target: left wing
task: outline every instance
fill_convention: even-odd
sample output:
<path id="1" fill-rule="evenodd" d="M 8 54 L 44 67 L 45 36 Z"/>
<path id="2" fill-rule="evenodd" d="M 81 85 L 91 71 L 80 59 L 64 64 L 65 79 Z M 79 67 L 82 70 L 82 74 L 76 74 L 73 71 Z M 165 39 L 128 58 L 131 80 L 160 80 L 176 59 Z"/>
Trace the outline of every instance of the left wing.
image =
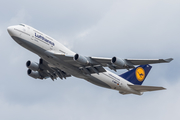
<path id="1" fill-rule="evenodd" d="M 137 91 L 142 92 L 153 91 L 160 90 L 164 90 L 167 89 L 162 87 L 148 86 L 134 85 L 133 85 L 128 85 L 129 87 Z"/>
<path id="2" fill-rule="evenodd" d="M 48 77 L 49 77 L 53 80 L 57 78 L 58 77 L 62 79 L 65 78 L 66 80 L 66 77 L 70 77 L 71 75 L 63 71 L 58 68 L 50 67 L 46 61 L 41 58 L 39 64 L 40 72 L 44 72 L 47 76 Z"/>
<path id="3" fill-rule="evenodd" d="M 58 79 L 56 78 L 58 77 L 62 79 L 65 78 L 66 80 L 66 77 L 70 77 L 71 75 L 63 71 L 58 68 L 50 66 L 46 61 L 41 58 L 39 61 L 39 63 L 28 61 L 27 60 L 26 66 L 29 68 L 27 72 L 29 76 L 30 76 L 36 79 L 38 78 L 41 79 L 48 78 L 50 77 L 54 82 L 54 79 Z"/>

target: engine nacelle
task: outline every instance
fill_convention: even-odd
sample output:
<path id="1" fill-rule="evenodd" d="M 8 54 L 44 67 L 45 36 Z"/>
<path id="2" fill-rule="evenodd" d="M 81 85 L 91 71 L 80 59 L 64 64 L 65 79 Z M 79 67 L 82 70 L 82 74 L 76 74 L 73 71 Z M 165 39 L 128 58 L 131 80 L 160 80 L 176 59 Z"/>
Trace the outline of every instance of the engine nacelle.
<path id="1" fill-rule="evenodd" d="M 27 72 L 28 75 L 36 79 L 38 79 L 36 78 L 42 79 L 42 78 L 39 73 L 38 71 L 34 71 L 30 69 L 28 69 Z"/>
<path id="2" fill-rule="evenodd" d="M 26 62 L 26 66 L 30 69 L 34 71 L 38 71 L 39 67 L 39 64 L 34 62 L 28 61 Z"/>
<path id="3" fill-rule="evenodd" d="M 75 54 L 73 58 L 74 60 L 75 61 L 76 61 L 81 64 L 89 64 L 89 62 L 86 57 L 82 56 L 78 54 Z"/>
<path id="4" fill-rule="evenodd" d="M 111 61 L 111 63 L 112 63 L 118 66 L 122 67 L 126 67 L 126 62 L 125 64 L 124 60 L 114 57 L 113 57 Z"/>

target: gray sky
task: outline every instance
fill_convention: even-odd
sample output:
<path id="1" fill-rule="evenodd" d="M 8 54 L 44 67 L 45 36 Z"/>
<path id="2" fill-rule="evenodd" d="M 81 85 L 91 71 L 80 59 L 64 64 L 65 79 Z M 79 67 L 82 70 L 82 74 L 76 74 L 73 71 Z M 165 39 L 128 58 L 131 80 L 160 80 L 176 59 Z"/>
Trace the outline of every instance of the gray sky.
<path id="1" fill-rule="evenodd" d="M 85 120 L 100 119 L 107 120 L 114 119 L 131 120 L 133 119 L 158 120 L 162 119 L 167 120 L 171 119 L 175 120 L 180 118 L 179 110 L 180 106 L 180 98 L 179 94 L 180 88 L 180 80 L 179 73 L 180 59 L 179 54 L 180 34 L 180 1 L 178 0 L 88 0 L 68 0 L 64 1 L 60 0 L 41 1 L 29 0 L 7 0 L 1 2 L 0 12 L 1 16 L 0 23 L 0 31 L 1 45 L 0 43 L 1 65 L 0 96 L 0 119 L 5 120 L 30 120 L 35 119 L 51 120 Z M 27 69 L 25 65 L 27 60 L 38 61 L 39 57 L 20 46 L 11 39 L 7 32 L 7 27 L 11 25 L 15 25 L 20 23 L 24 23 L 33 27 L 47 34 L 65 45 L 72 50 L 80 54 L 90 56 L 111 57 L 116 56 L 122 58 L 175 58 L 170 64 L 155 64 L 143 85 L 162 86 L 168 89 L 164 91 L 148 92 L 141 96 L 131 95 L 122 95 L 115 91 L 99 87 L 80 79 L 73 77 L 63 80 L 51 81 L 50 79 L 44 80 L 33 79 L 27 75 Z M 126 70 L 120 70 L 115 74 L 121 74 Z"/>

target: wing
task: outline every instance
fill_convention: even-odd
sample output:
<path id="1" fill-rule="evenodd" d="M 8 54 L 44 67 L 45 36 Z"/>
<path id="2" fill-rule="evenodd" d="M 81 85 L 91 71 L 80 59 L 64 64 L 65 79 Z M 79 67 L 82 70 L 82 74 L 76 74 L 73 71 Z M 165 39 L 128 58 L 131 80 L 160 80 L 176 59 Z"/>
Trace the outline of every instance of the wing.
<path id="1" fill-rule="evenodd" d="M 166 59 L 122 59 L 114 57 L 112 59 L 110 58 L 105 58 L 95 57 L 91 57 L 91 59 L 97 62 L 103 66 L 105 67 L 109 67 L 109 68 L 114 70 L 119 69 L 123 69 L 134 68 L 134 65 L 143 65 L 148 64 L 163 63 L 168 63 L 172 61 L 173 60 L 172 58 Z"/>
<path id="2" fill-rule="evenodd" d="M 143 65 L 148 64 L 163 63 L 168 63 L 172 61 L 173 59 L 174 58 L 170 58 L 166 59 L 121 59 L 123 60 L 130 64 L 135 65 Z M 107 64 L 111 64 L 112 63 L 112 59 L 110 58 L 105 58 L 95 57 L 91 57 L 92 59 L 100 63 L 102 63 L 102 65 L 106 66 Z"/>
<path id="3" fill-rule="evenodd" d="M 54 78 L 55 79 L 58 77 L 62 79 L 65 78 L 66 80 L 66 77 L 71 77 L 71 75 L 59 69 L 60 68 L 50 67 L 49 65 L 45 60 L 41 59 L 40 58 L 39 66 L 40 70 L 39 68 L 39 73 L 42 77 L 42 79 L 48 77 L 50 77 L 54 82 Z"/>
<path id="4" fill-rule="evenodd" d="M 115 57 L 111 58 L 95 57 L 90 57 L 82 56 L 78 54 L 72 55 L 68 55 L 56 53 L 52 53 L 52 51 L 47 51 L 47 54 L 51 55 L 51 57 L 54 57 L 58 59 L 63 60 L 63 61 L 76 67 L 80 67 L 78 68 L 81 69 L 83 73 L 87 74 L 96 73 L 103 72 L 107 71 L 102 67 L 109 67 L 111 69 L 116 71 L 116 69 L 127 69 L 134 68 L 134 65 L 154 64 L 155 63 L 167 63 L 173 60 L 172 58 L 166 59 L 122 59 Z"/>
<path id="5" fill-rule="evenodd" d="M 96 73 L 98 74 L 102 72 L 106 72 L 107 71 L 103 68 L 102 64 L 99 63 L 93 60 L 89 57 L 85 57 L 81 56 L 82 58 L 79 59 L 81 60 L 74 60 L 74 56 L 67 55 L 61 54 L 54 54 L 55 57 L 67 63 L 72 65 L 73 66 L 78 67 L 81 71 L 82 73 L 87 74 L 91 74 Z M 86 60 L 91 62 L 89 63 L 84 62 L 87 61 Z"/>
<path id="6" fill-rule="evenodd" d="M 142 92 L 153 91 L 160 90 L 164 90 L 167 89 L 162 87 L 148 86 L 134 85 L 133 85 L 128 85 L 129 87 L 137 91 Z"/>

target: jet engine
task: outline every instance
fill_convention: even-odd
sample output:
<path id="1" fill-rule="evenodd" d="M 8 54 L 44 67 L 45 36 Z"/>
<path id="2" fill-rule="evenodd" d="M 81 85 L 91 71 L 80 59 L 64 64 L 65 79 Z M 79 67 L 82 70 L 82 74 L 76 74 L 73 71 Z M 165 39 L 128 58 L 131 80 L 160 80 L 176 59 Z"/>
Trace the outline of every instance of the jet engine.
<path id="1" fill-rule="evenodd" d="M 74 61 L 76 61 L 81 64 L 89 64 L 89 62 L 86 57 L 82 56 L 78 54 L 75 54 L 73 58 Z"/>
<path id="2" fill-rule="evenodd" d="M 27 61 L 26 64 L 26 66 L 30 69 L 34 71 L 38 71 L 39 67 L 39 64 L 35 62 Z"/>
<path id="3" fill-rule="evenodd" d="M 123 59 L 120 59 L 116 57 L 113 57 L 111 61 L 111 63 L 112 63 L 118 66 L 122 67 L 126 67 L 126 65 Z"/>
<path id="4" fill-rule="evenodd" d="M 42 78 L 39 73 L 38 71 L 34 71 L 30 69 L 28 69 L 27 72 L 28 75 L 36 79 L 38 79 L 36 78 L 42 79 Z"/>

